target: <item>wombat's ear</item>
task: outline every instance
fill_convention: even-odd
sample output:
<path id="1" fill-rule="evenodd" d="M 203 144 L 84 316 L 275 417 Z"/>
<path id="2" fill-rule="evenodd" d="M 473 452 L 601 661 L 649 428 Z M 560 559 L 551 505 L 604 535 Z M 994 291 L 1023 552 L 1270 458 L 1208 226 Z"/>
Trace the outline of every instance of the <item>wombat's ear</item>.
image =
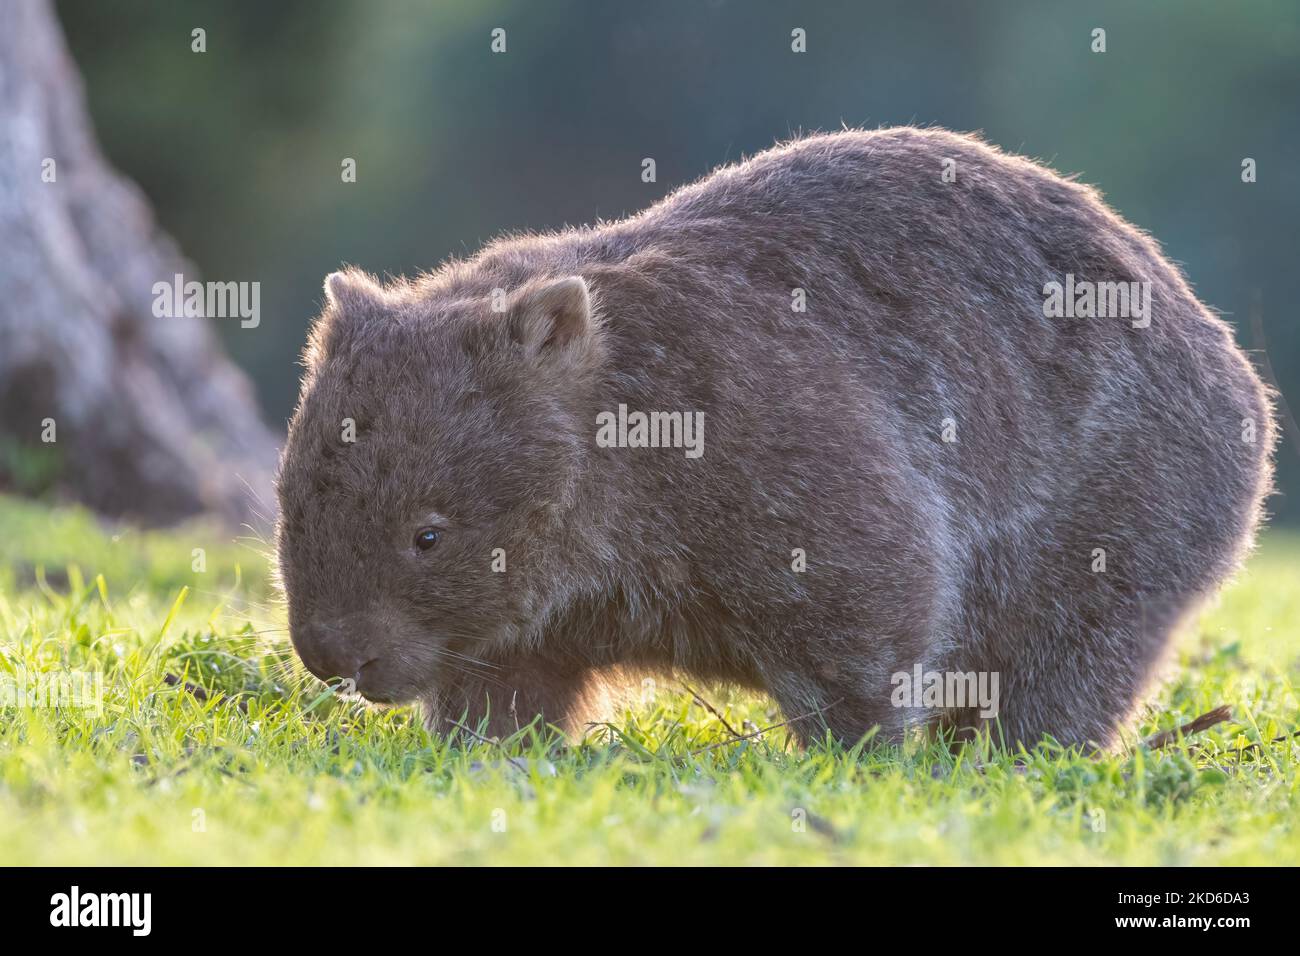
<path id="1" fill-rule="evenodd" d="M 364 309 L 380 303 L 384 300 L 384 290 L 373 278 L 363 271 L 351 268 L 330 273 L 325 280 L 324 287 L 327 303 L 337 309 L 345 310 Z"/>
<path id="2" fill-rule="evenodd" d="M 331 273 L 326 279 L 324 285 L 327 307 L 313 327 L 304 356 L 307 366 L 313 366 L 325 357 L 348 349 L 376 315 L 383 310 L 386 298 L 385 290 L 377 281 L 363 271 L 351 268 Z"/>
<path id="3" fill-rule="evenodd" d="M 517 292 L 510 303 L 508 319 L 511 337 L 523 345 L 527 354 L 534 355 L 546 349 L 561 347 L 582 341 L 591 335 L 593 328 L 592 305 L 587 285 L 583 277 L 574 276 L 530 285 Z"/>

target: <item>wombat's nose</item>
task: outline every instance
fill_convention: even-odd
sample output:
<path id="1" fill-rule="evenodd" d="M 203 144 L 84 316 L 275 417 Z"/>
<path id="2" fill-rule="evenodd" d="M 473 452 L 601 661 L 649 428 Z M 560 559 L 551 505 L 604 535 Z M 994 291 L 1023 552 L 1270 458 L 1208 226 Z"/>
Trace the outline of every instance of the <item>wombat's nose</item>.
<path id="1" fill-rule="evenodd" d="M 364 661 L 355 650 L 346 644 L 347 635 L 340 629 L 314 623 L 308 623 L 291 630 L 291 639 L 300 658 L 313 675 L 324 681 L 334 678 L 353 678 Z"/>

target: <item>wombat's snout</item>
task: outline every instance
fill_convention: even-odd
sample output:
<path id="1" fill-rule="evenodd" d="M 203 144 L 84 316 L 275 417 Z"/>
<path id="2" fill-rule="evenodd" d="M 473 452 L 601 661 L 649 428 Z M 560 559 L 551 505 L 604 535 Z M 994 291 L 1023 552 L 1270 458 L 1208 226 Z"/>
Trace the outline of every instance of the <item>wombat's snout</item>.
<path id="1" fill-rule="evenodd" d="M 348 646 L 346 631 L 341 628 L 315 623 L 307 623 L 291 629 L 291 638 L 296 651 L 306 667 L 313 675 L 324 681 L 334 678 L 353 678 L 367 661 L 359 654 L 357 648 Z"/>
<path id="2" fill-rule="evenodd" d="M 375 703 L 396 703 L 401 696 L 397 691 L 400 675 L 394 672 L 394 665 L 374 654 L 362 630 L 344 625 L 311 622 L 291 629 L 291 639 L 300 658 L 311 673 L 324 682 L 337 678 L 351 682 L 350 689 Z"/>

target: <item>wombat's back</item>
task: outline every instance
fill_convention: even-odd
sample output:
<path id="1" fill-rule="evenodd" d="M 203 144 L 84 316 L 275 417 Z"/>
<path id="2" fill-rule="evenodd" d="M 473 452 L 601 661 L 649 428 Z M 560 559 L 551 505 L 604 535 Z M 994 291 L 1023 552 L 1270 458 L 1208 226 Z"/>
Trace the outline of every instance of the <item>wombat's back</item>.
<path id="1" fill-rule="evenodd" d="M 1031 526 L 1040 534 L 1066 519 L 1071 501 L 1090 501 L 1101 515 L 1139 511 L 1161 561 L 1143 572 L 1149 586 L 1225 571 L 1240 554 L 1268 485 L 1273 426 L 1267 394 L 1224 323 L 1208 312 L 1150 238 L 1109 211 L 1096 191 L 962 135 L 900 127 L 876 132 L 848 131 L 796 140 L 677 192 L 639 217 L 575 237 L 576 258 L 621 262 L 660 257 L 701 294 L 699 309 L 659 313 L 637 334 L 685 348 L 742 353 L 761 367 L 772 363 L 773 349 L 853 356 L 863 388 L 886 397 L 908 459 L 948 491 L 955 526 L 974 548 L 996 528 Z M 1150 283 L 1150 315 L 1083 318 L 1045 316 L 1046 285 L 1072 283 Z M 791 292 L 806 292 L 807 312 L 791 312 Z M 1096 492 L 1114 484 L 1123 501 L 1099 501 Z M 1083 536 L 1107 536 L 1101 521 Z M 955 441 L 942 441 L 946 418 Z"/>

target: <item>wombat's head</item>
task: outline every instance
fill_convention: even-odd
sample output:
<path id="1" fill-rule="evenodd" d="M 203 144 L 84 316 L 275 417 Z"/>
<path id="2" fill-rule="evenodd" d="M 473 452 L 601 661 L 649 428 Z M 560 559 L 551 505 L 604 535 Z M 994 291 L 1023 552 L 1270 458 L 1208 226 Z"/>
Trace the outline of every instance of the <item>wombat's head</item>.
<path id="1" fill-rule="evenodd" d="M 355 689 L 372 701 L 397 702 L 425 697 L 469 674 L 487 674 L 478 663 L 493 642 L 516 640 L 555 600 L 546 582 L 559 558 L 589 435 L 584 408 L 585 383 L 594 380 L 601 347 L 586 284 L 576 277 L 534 281 L 520 288 L 467 297 L 407 284 L 384 287 L 361 272 L 331 274 L 326 283 L 327 304 L 305 348 L 306 375 L 280 466 L 277 549 L 293 644 L 307 667 L 319 677 L 355 680 Z"/>

